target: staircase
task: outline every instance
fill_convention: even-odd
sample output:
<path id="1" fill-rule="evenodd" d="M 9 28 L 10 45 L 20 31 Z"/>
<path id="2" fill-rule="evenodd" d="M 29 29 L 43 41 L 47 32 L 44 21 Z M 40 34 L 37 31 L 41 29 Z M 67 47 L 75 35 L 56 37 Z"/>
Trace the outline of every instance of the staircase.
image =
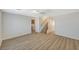
<path id="1" fill-rule="evenodd" d="M 41 31 L 41 33 L 45 33 L 46 35 L 48 28 L 48 22 L 43 28 Z"/>
<path id="2" fill-rule="evenodd" d="M 45 33 L 46 35 L 48 28 L 48 21 L 46 20 L 42 22 L 40 28 L 41 30 L 40 31 L 41 33 Z"/>

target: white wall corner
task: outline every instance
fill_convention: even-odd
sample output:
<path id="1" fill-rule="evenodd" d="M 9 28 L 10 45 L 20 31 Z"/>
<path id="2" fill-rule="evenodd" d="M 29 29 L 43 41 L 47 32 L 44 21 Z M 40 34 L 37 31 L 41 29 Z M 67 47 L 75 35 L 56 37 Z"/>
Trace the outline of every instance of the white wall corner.
<path id="1" fill-rule="evenodd" d="M 74 13 L 62 15 L 60 16 L 54 17 L 55 21 L 55 31 L 57 35 L 59 35 L 67 37 L 74 39 L 75 39 L 79 40 L 79 25 L 78 27 L 79 23 L 79 12 L 74 12 Z"/>

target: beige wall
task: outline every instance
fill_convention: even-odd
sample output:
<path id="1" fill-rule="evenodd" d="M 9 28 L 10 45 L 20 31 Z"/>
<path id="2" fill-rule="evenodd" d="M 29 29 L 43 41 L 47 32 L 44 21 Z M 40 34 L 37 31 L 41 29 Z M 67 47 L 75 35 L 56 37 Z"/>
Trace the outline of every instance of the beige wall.
<path id="1" fill-rule="evenodd" d="M 54 31 L 53 19 L 52 17 L 48 17 L 48 28 L 47 33 L 55 32 Z"/>

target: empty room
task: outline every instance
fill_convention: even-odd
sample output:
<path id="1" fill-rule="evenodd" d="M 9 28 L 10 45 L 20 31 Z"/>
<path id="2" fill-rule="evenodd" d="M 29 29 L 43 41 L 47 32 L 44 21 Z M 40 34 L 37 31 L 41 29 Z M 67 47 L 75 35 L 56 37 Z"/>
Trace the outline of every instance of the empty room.
<path id="1" fill-rule="evenodd" d="M 79 50 L 79 10 L 77 9 L 0 9 L 0 50 Z"/>

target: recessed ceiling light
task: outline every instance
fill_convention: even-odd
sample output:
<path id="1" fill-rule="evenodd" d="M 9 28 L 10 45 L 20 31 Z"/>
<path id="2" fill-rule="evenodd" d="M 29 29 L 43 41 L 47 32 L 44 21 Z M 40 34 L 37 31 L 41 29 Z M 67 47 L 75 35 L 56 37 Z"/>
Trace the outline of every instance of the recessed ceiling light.
<path id="1" fill-rule="evenodd" d="M 36 10 L 33 10 L 32 13 L 40 13 Z"/>

